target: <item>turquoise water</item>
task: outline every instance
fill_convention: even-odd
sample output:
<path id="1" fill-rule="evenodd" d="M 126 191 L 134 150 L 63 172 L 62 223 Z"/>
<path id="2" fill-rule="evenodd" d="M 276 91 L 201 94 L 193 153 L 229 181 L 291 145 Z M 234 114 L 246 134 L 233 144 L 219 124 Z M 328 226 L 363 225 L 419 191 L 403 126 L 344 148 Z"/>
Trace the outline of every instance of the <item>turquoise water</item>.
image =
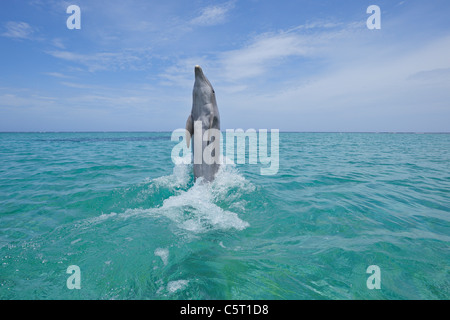
<path id="1" fill-rule="evenodd" d="M 170 140 L 170 133 L 1 133 L 0 138 L 0 299 L 450 299 L 450 134 L 280 133 L 279 172 L 273 176 L 259 175 L 260 165 L 231 165 L 224 167 L 212 185 L 194 183 L 191 165 L 172 164 L 171 151 L 176 143 Z M 79 266 L 81 273 L 81 289 L 68 290 L 66 269 L 71 265 Z M 368 290 L 366 268 L 374 264 L 380 267 L 381 289 Z"/>

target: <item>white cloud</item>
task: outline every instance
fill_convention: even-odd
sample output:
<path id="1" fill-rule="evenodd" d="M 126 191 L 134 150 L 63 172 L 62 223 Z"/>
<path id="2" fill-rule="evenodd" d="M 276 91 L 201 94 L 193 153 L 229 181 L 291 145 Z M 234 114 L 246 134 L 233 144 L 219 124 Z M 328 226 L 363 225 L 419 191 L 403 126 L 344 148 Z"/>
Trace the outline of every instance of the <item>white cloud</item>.
<path id="1" fill-rule="evenodd" d="M 23 22 L 10 21 L 5 24 L 6 31 L 2 34 L 2 36 L 19 39 L 29 39 L 32 34 L 33 34 L 34 30 L 28 23 L 24 22 Z"/>
<path id="2" fill-rule="evenodd" d="M 160 79 L 163 79 L 162 84 L 167 85 L 180 87 L 187 88 L 193 86 L 194 76 L 194 65 L 200 65 L 203 67 L 208 66 L 208 57 L 198 57 L 181 58 L 176 60 L 172 65 L 165 68 L 163 72 L 159 74 Z"/>
<path id="3" fill-rule="evenodd" d="M 237 49 L 196 57 L 190 56 L 177 60 L 160 75 L 168 84 L 188 90 L 193 84 L 193 65 L 200 64 L 216 89 L 219 104 L 225 119 L 233 119 L 231 126 L 277 128 L 284 130 L 330 131 L 391 131 L 448 131 L 448 125 L 442 120 L 448 107 L 444 102 L 450 99 L 448 88 L 450 84 L 450 61 L 447 56 L 450 49 L 450 37 L 443 36 L 420 41 L 420 45 L 415 45 L 416 50 L 405 50 L 411 40 L 399 41 L 380 34 L 371 33 L 364 24 L 356 23 L 330 24 L 314 23 L 275 33 L 263 33 Z M 239 114 L 239 119 L 232 115 Z"/>
<path id="4" fill-rule="evenodd" d="M 43 74 L 53 77 L 66 79 L 64 78 L 71 78 L 71 77 L 61 73 L 57 72 L 44 72 L 46 73 L 43 73 Z"/>
<path id="5" fill-rule="evenodd" d="M 118 52 L 104 52 L 89 54 L 83 54 L 66 51 L 52 51 L 46 52 L 56 58 L 72 62 L 75 62 L 86 67 L 91 72 L 102 71 L 131 70 L 143 70 L 149 66 L 150 60 L 149 62 L 150 57 L 144 48 L 139 50 L 126 50 Z"/>
<path id="6" fill-rule="evenodd" d="M 421 48 L 413 52 L 403 50 L 401 46 L 391 51 L 378 50 L 379 42 L 367 47 L 367 43 L 361 44 L 359 37 L 355 37 L 352 42 L 345 41 L 348 57 L 343 60 L 339 54 L 333 57 L 334 51 L 327 52 L 330 65 L 323 73 L 308 76 L 307 81 L 301 78 L 291 79 L 290 85 L 275 89 L 269 80 L 261 92 L 249 91 L 231 96 L 224 95 L 221 103 L 231 107 L 226 111 L 232 114 L 238 111 L 249 127 L 269 127 L 289 130 L 312 131 L 316 130 L 345 131 L 448 131 L 449 127 L 444 115 L 450 111 L 447 102 L 450 98 L 449 90 L 450 84 L 450 61 L 447 57 L 450 47 L 450 37 L 443 37 L 427 43 L 422 43 Z M 241 79 L 240 83 L 248 82 L 248 79 Z M 373 54 L 367 55 L 367 50 Z"/>
<path id="7" fill-rule="evenodd" d="M 83 84 L 71 82 L 64 81 L 60 83 L 63 85 L 71 88 L 82 89 L 91 89 L 94 87 L 91 85 Z"/>
<path id="8" fill-rule="evenodd" d="M 273 35 L 269 34 L 260 37 L 255 41 L 249 45 L 243 48 L 223 53 L 220 59 L 225 72 L 226 77 L 230 80 L 234 80 L 255 77 L 261 75 L 268 69 L 273 67 L 285 58 L 293 56 L 299 56 L 306 55 L 309 50 L 309 45 L 303 41 L 303 39 L 293 34 L 277 34 Z"/>
<path id="9" fill-rule="evenodd" d="M 160 77 L 163 78 L 173 84 L 192 84 L 193 67 L 198 64 L 211 74 L 217 74 L 216 78 L 221 81 L 228 83 L 233 82 L 240 82 L 240 84 L 234 84 L 229 87 L 229 92 L 234 92 L 246 89 L 248 80 L 260 77 L 273 68 L 285 62 L 289 62 L 289 58 L 303 56 L 311 55 L 317 51 L 319 39 L 313 36 L 305 36 L 291 30 L 287 32 L 267 33 L 259 35 L 240 48 L 223 52 L 208 55 L 182 58 L 178 58 L 172 66 L 168 67 Z M 298 30 L 303 28 L 294 28 L 292 30 Z"/>
<path id="10" fill-rule="evenodd" d="M 45 106 L 50 106 L 54 105 L 57 100 L 57 97 L 47 96 L 37 92 L 32 92 L 28 89 L 6 88 L 0 88 L 0 109 L 17 108 L 23 108 L 27 109 L 32 108 L 37 108 Z"/>
<path id="11" fill-rule="evenodd" d="M 202 9 L 200 15 L 190 21 L 190 23 L 194 25 L 205 26 L 209 26 L 221 24 L 225 22 L 227 17 L 228 12 L 234 7 L 234 2 L 228 2 L 221 5 L 209 6 Z"/>
<path id="12" fill-rule="evenodd" d="M 263 76 L 272 70 L 282 65 L 286 67 L 292 64 L 293 59 L 301 58 L 322 59 L 329 60 L 338 55 L 343 59 L 347 59 L 348 44 L 353 45 L 352 39 L 357 39 L 360 47 L 364 48 L 365 40 L 360 35 L 361 24 L 357 23 L 347 23 L 349 24 L 317 21 L 291 28 L 286 31 L 282 30 L 276 33 L 264 33 L 255 37 L 247 44 L 237 49 L 224 52 L 218 56 L 218 63 L 224 76 L 224 80 L 232 82 L 242 81 Z"/>
<path id="13" fill-rule="evenodd" d="M 450 68 L 440 68 L 436 69 L 432 69 L 428 70 L 420 71 L 409 76 L 408 78 L 409 80 L 422 81 L 424 82 L 440 84 L 445 83 L 449 83 L 450 81 Z"/>
<path id="14" fill-rule="evenodd" d="M 51 41 L 52 45 L 60 49 L 64 49 L 66 48 L 62 39 L 58 38 L 56 38 Z"/>

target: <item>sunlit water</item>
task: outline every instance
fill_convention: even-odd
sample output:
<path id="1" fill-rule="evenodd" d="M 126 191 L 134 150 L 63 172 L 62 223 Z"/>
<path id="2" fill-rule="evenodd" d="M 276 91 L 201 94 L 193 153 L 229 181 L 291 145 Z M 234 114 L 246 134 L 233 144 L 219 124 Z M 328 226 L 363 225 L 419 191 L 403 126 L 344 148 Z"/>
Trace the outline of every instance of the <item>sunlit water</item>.
<path id="1" fill-rule="evenodd" d="M 168 133 L 4 133 L 0 135 L 0 299 L 450 299 L 450 134 L 396 134 L 280 133 L 280 168 L 275 176 L 260 175 L 261 165 L 230 165 L 223 167 L 213 184 L 194 183 L 191 165 L 173 164 L 170 153 L 175 144 Z M 368 290 L 366 269 L 371 265 L 378 265 L 381 271 L 381 289 Z M 81 273 L 81 289 L 68 290 L 66 269 L 72 265 L 79 266 Z"/>

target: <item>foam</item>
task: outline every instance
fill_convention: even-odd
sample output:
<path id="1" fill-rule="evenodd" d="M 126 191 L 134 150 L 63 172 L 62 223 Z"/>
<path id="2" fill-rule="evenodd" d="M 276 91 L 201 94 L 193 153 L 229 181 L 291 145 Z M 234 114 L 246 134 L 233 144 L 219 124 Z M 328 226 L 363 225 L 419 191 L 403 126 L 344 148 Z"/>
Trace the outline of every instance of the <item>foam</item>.
<path id="1" fill-rule="evenodd" d="M 224 200 L 225 198 L 229 199 L 230 195 L 229 192 L 232 188 L 239 191 L 232 194 L 236 201 L 242 194 L 255 191 L 255 186 L 243 177 L 237 170 L 234 165 L 222 165 L 217 173 L 216 178 L 212 181 L 211 186 L 211 191 L 213 195 L 216 200 Z"/>
<path id="2" fill-rule="evenodd" d="M 118 214 L 113 212 L 89 219 L 85 223 L 89 225 L 99 223 L 112 218 L 131 218 L 135 216 L 164 217 L 173 221 L 178 228 L 194 233 L 203 233 L 215 230 L 224 230 L 235 229 L 240 231 L 248 227 L 249 223 L 239 218 L 237 213 L 222 208 L 215 203 L 220 202 L 228 203 L 229 207 L 243 211 L 246 202 L 239 199 L 244 193 L 254 191 L 255 187 L 240 174 L 228 159 L 226 165 L 222 165 L 219 170 L 214 181 L 210 183 L 204 183 L 200 178 L 188 189 L 188 185 L 192 182 L 192 165 L 182 162 L 176 164 L 171 175 L 160 177 L 147 182 L 157 187 L 169 189 L 173 195 L 166 199 L 160 207 L 144 209 L 140 208 L 134 209 L 128 209 L 124 212 Z M 164 261 L 169 253 L 160 248 L 154 251 Z"/>
<path id="3" fill-rule="evenodd" d="M 170 281 L 167 285 L 167 290 L 171 293 L 173 293 L 179 290 L 183 289 L 188 285 L 189 281 L 187 280 L 178 280 L 176 281 Z"/>
<path id="4" fill-rule="evenodd" d="M 192 187 L 186 190 L 178 190 L 178 194 L 172 196 L 164 200 L 162 207 L 145 210 L 140 212 L 145 214 L 163 216 L 168 218 L 175 222 L 179 228 L 195 233 L 201 233 L 217 229 L 225 230 L 230 229 L 243 230 L 249 226 L 247 222 L 240 219 L 236 213 L 228 210 L 223 209 L 215 203 L 218 201 L 230 200 L 230 190 L 237 190 L 231 194 L 232 201 L 237 200 L 244 192 L 250 192 L 254 190 L 254 186 L 249 182 L 237 171 L 233 162 L 226 158 L 227 165 L 221 165 L 215 180 L 211 183 L 204 183 L 201 178 L 197 180 Z M 158 178 L 154 180 L 160 187 L 172 188 L 175 186 L 187 186 L 191 179 L 192 165 L 186 165 L 186 159 L 179 161 L 174 167 L 172 175 Z M 221 158 L 222 163 L 225 159 Z"/>
<path id="5" fill-rule="evenodd" d="M 167 217 L 177 223 L 180 228 L 196 233 L 201 233 L 213 229 L 233 229 L 242 230 L 249 226 L 248 223 L 240 219 L 236 213 L 222 209 L 214 203 L 214 196 L 211 190 L 212 186 L 208 184 L 203 184 L 199 180 L 193 187 L 188 190 L 164 200 L 162 208 L 158 208 L 159 213 Z"/>
<path id="6" fill-rule="evenodd" d="M 180 158 L 174 158 L 175 164 L 172 175 L 164 176 L 154 179 L 153 182 L 157 187 L 162 187 L 170 189 L 170 190 L 175 189 L 186 187 L 190 180 L 190 173 L 192 170 L 192 165 L 186 163 L 190 162 L 190 155 Z M 189 156 L 189 162 L 187 160 Z"/>
<path id="7" fill-rule="evenodd" d="M 168 264 L 169 250 L 164 248 L 156 248 L 154 252 L 155 255 L 160 257 L 165 267 Z"/>

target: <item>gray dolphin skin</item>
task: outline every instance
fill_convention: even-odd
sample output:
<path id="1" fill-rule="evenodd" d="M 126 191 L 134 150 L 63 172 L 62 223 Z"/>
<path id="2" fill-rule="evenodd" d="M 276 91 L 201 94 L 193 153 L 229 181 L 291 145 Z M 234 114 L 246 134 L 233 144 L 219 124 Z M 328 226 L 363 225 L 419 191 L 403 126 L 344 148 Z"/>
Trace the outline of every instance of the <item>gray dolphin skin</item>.
<path id="1" fill-rule="evenodd" d="M 210 136 L 204 139 L 204 133 L 210 129 L 216 129 L 220 131 L 220 117 L 214 90 L 211 84 L 204 74 L 202 68 L 198 64 L 195 68 L 195 81 L 193 89 L 193 101 L 191 113 L 188 118 L 186 124 L 186 130 L 190 133 L 190 137 L 187 136 L 186 140 L 188 148 L 192 136 L 192 146 L 194 162 L 193 168 L 195 181 L 201 177 L 207 182 L 211 182 L 214 178 L 220 166 L 218 159 L 219 157 L 220 139 Z M 206 150 L 211 152 L 211 156 L 215 162 L 209 164 L 204 161 L 203 157 L 205 149 L 212 143 L 215 144 Z M 195 146 L 195 141 L 200 144 L 201 142 L 201 148 Z M 200 130 L 200 121 L 201 123 L 201 132 Z M 202 159 L 196 162 L 196 159 Z"/>

